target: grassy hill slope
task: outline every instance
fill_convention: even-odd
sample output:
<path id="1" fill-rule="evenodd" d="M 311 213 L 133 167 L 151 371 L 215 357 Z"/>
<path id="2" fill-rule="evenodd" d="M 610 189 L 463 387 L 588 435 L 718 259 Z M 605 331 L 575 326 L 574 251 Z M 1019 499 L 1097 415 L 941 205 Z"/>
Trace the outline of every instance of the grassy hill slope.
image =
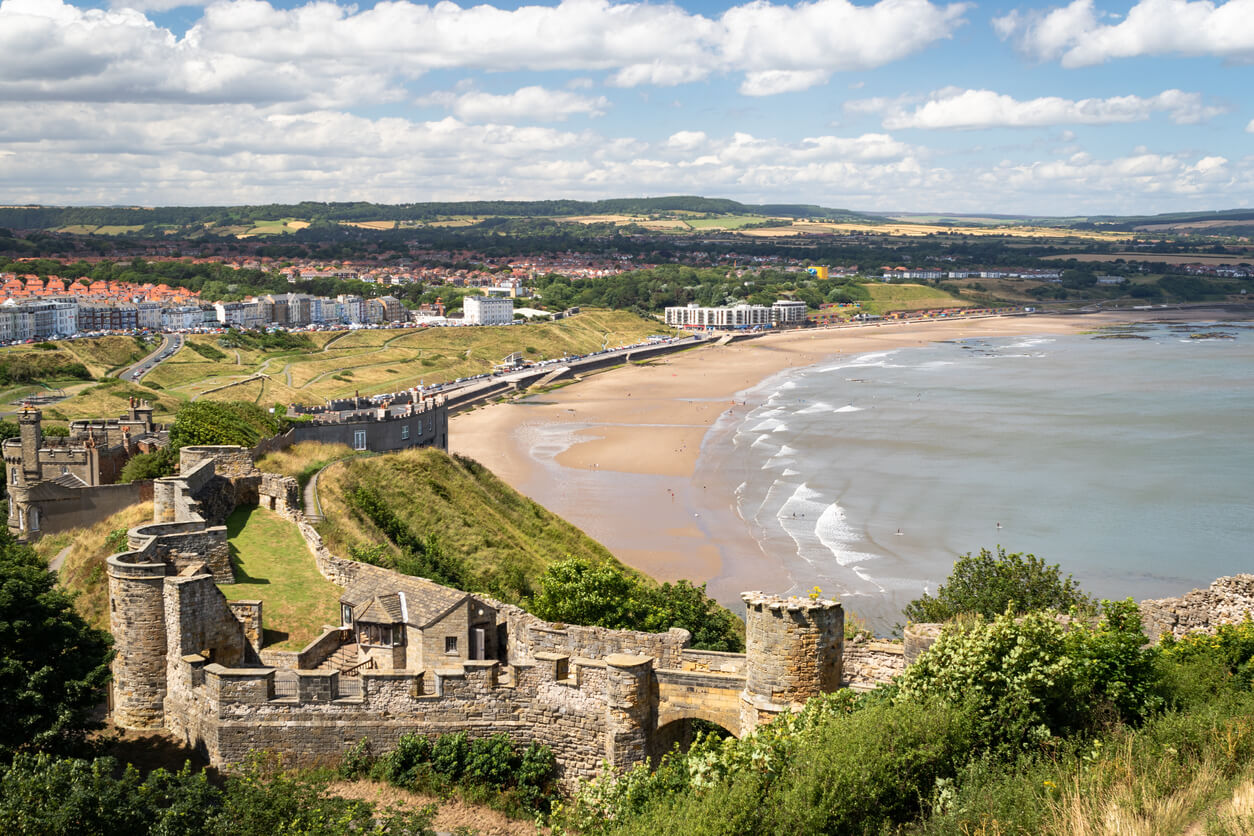
<path id="1" fill-rule="evenodd" d="M 398 524 L 420 542 L 433 537 L 445 556 L 460 564 L 468 590 L 485 592 L 512 603 L 531 595 L 534 581 L 552 562 L 571 556 L 620 565 L 608 550 L 576 527 L 513 490 L 476 461 L 434 449 L 417 449 L 383 456 L 351 459 L 333 464 L 318 478 L 319 498 L 327 521 L 318 526 L 330 550 L 348 557 L 376 546 L 376 558 L 402 558 L 402 550 L 384 532 L 385 527 Z M 386 522 L 364 510 L 360 500 L 362 491 L 378 499 L 393 517 Z"/>
<path id="2" fill-rule="evenodd" d="M 118 415 L 130 396 L 146 398 L 155 404 L 157 420 L 170 420 L 180 404 L 201 396 L 221 400 L 248 400 L 267 406 L 277 403 L 321 403 L 330 398 L 401 390 L 419 382 L 436 383 L 486 372 L 512 352 L 522 352 L 528 360 L 541 360 L 637 342 L 650 335 L 674 333 L 672 329 L 627 311 L 589 309 L 560 321 L 493 327 L 340 331 L 291 336 L 292 344 L 269 348 L 254 339 L 223 335 L 189 335 L 183 348 L 139 382 L 108 380 L 57 405 L 52 419 Z M 63 354 L 67 360 L 75 360 L 68 352 L 87 340 L 56 344 L 58 350 L 40 354 Z"/>
<path id="3" fill-rule="evenodd" d="M 153 502 L 144 502 L 129 507 L 90 527 L 71 529 L 41 538 L 35 545 L 36 552 L 50 562 L 64 549 L 70 548 L 57 577 L 61 586 L 74 595 L 74 607 L 88 623 L 100 629 L 109 630 L 108 586 L 105 559 L 110 555 L 128 548 L 126 534 L 129 528 L 151 521 L 153 512 Z"/>

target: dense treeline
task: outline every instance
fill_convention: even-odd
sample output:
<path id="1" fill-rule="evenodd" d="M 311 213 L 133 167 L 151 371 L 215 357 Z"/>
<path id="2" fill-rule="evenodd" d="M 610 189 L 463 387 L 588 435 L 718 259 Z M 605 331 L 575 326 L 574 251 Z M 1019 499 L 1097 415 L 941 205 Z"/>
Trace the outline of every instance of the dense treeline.
<path id="1" fill-rule="evenodd" d="M 577 305 L 658 312 L 667 307 L 693 303 L 712 306 L 743 302 L 769 305 L 782 297 L 798 299 L 816 309 L 822 302 L 850 302 L 868 299 L 869 295 L 861 283 L 836 279 L 818 280 L 807 274 L 766 269 L 740 278 L 735 271 L 724 267 L 696 268 L 677 265 L 664 265 L 659 267 L 622 273 L 614 276 L 571 279 L 554 274 L 538 277 L 534 283 L 546 306 L 555 310 Z"/>

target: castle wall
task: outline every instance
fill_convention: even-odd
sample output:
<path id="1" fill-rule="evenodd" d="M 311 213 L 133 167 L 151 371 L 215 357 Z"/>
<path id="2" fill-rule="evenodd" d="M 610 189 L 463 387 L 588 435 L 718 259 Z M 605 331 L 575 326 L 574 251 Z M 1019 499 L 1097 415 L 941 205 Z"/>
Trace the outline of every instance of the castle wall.
<path id="1" fill-rule="evenodd" d="M 132 528 L 127 536 L 131 549 L 142 549 L 151 560 L 169 562 L 176 573 L 199 563 L 205 564 L 218 583 L 234 583 L 234 577 L 229 558 L 229 545 L 225 526 L 209 526 L 199 521 L 155 523 Z"/>
<path id="2" fill-rule="evenodd" d="M 394 416 L 384 420 L 369 418 L 332 423 L 297 424 L 291 431 L 292 443 L 307 441 L 344 444 L 355 449 L 365 449 L 377 452 L 388 452 L 420 446 L 434 446 L 447 450 L 447 411 L 442 405 L 415 412 L 414 416 Z M 358 447 L 355 432 L 366 432 L 364 447 Z"/>
<path id="3" fill-rule="evenodd" d="M 436 734 L 466 730 L 474 739 L 504 732 L 520 743 L 538 742 L 549 746 L 557 754 L 561 778 L 568 781 L 595 775 L 601 758 L 606 757 L 605 732 L 612 724 L 606 710 L 609 679 L 606 662 L 575 662 L 570 678 L 557 682 L 547 666 L 520 666 L 510 670 L 510 685 L 502 684 L 498 662 L 473 662 L 432 674 L 431 696 L 423 696 L 423 674 L 410 671 L 362 672 L 360 695 L 339 696 L 339 673 L 309 672 L 301 675 L 297 696 L 275 698 L 274 669 L 232 669 L 192 656 L 177 659 L 171 678 L 172 731 L 189 744 L 202 750 L 214 763 L 231 764 L 242 762 L 251 750 L 265 748 L 284 752 L 292 765 L 330 764 L 365 736 L 376 753 L 391 750 L 404 733 Z M 628 716 L 638 708 L 629 685 L 617 701 Z"/>
<path id="4" fill-rule="evenodd" d="M 167 639 L 167 667 L 176 666 L 184 655 L 200 654 L 219 664 L 229 667 L 241 667 L 250 661 L 250 645 L 245 635 L 245 628 L 210 575 L 166 577 L 164 581 L 165 616 Z"/>
<path id="5" fill-rule="evenodd" d="M 845 641 L 843 655 L 843 685 L 858 690 L 870 690 L 883 683 L 889 682 L 904 671 L 906 665 L 904 644 L 900 643 L 878 641 L 859 638 Z"/>
<path id="6" fill-rule="evenodd" d="M 812 697 L 839 689 L 842 683 L 844 646 L 843 630 L 844 620 L 842 606 L 835 601 L 786 598 L 753 592 L 741 595 L 746 604 L 746 683 L 742 698 L 741 731 L 745 733 L 783 712 L 798 707 Z"/>
<path id="7" fill-rule="evenodd" d="M 132 483 L 104 485 L 84 488 L 68 488 L 49 482 L 41 482 L 29 487 L 10 488 L 11 503 L 8 525 L 12 533 L 33 539 L 41 535 L 54 533 L 68 529 L 91 526 L 128 507 L 153 498 L 153 481 L 141 480 Z M 16 512 L 19 508 L 24 509 L 28 520 L 30 507 L 38 508 L 38 531 L 19 526 Z"/>

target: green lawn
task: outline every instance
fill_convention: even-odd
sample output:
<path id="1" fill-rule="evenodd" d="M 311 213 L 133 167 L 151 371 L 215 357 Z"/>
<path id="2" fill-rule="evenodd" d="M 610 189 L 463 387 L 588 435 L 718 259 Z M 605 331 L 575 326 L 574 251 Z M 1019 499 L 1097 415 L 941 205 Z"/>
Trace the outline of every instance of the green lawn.
<path id="1" fill-rule="evenodd" d="M 765 216 L 749 215 L 729 215 L 712 218 L 691 218 L 685 219 L 689 226 L 697 230 L 712 229 L 737 229 L 752 224 L 762 223 L 773 219 Z"/>
<path id="2" fill-rule="evenodd" d="M 863 301 L 863 309 L 872 313 L 882 313 L 893 310 L 911 310 L 948 307 L 959 307 L 972 306 L 972 302 L 955 298 L 948 293 L 935 287 L 913 284 L 899 284 L 876 282 L 863 284 L 871 297 L 870 303 Z"/>
<path id="3" fill-rule="evenodd" d="M 227 520 L 232 563 L 238 582 L 220 587 L 229 600 L 261 600 L 263 604 L 264 645 L 282 650 L 300 650 L 321 633 L 324 624 L 339 624 L 339 599 L 343 590 L 320 575 L 308 550 L 296 527 L 273 512 L 257 507 L 240 507 Z"/>

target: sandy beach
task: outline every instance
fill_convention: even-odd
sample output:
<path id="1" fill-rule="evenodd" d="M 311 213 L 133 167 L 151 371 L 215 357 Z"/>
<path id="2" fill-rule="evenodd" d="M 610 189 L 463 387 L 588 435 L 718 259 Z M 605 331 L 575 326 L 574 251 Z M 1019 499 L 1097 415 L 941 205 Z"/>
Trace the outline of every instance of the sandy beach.
<path id="1" fill-rule="evenodd" d="M 485 464 L 512 486 L 584 529 L 626 563 L 662 581 L 681 578 L 710 583 L 710 592 L 726 603 L 744 589 L 770 589 L 779 585 L 780 562 L 763 553 L 734 508 L 733 486 L 714 484 L 697 469 L 703 439 L 720 418 L 757 407 L 748 391 L 774 374 L 838 356 L 901 348 L 957 338 L 1068 334 L 1123 322 L 1185 318 L 1180 311 L 1131 311 L 1074 316 L 1037 316 L 935 321 L 785 333 L 745 342 L 686 351 L 646 365 L 632 366 L 592 375 L 574 384 L 514 402 L 490 405 L 452 418 L 450 448 Z M 1221 318 L 1220 312 L 1187 311 L 1188 318 Z"/>

